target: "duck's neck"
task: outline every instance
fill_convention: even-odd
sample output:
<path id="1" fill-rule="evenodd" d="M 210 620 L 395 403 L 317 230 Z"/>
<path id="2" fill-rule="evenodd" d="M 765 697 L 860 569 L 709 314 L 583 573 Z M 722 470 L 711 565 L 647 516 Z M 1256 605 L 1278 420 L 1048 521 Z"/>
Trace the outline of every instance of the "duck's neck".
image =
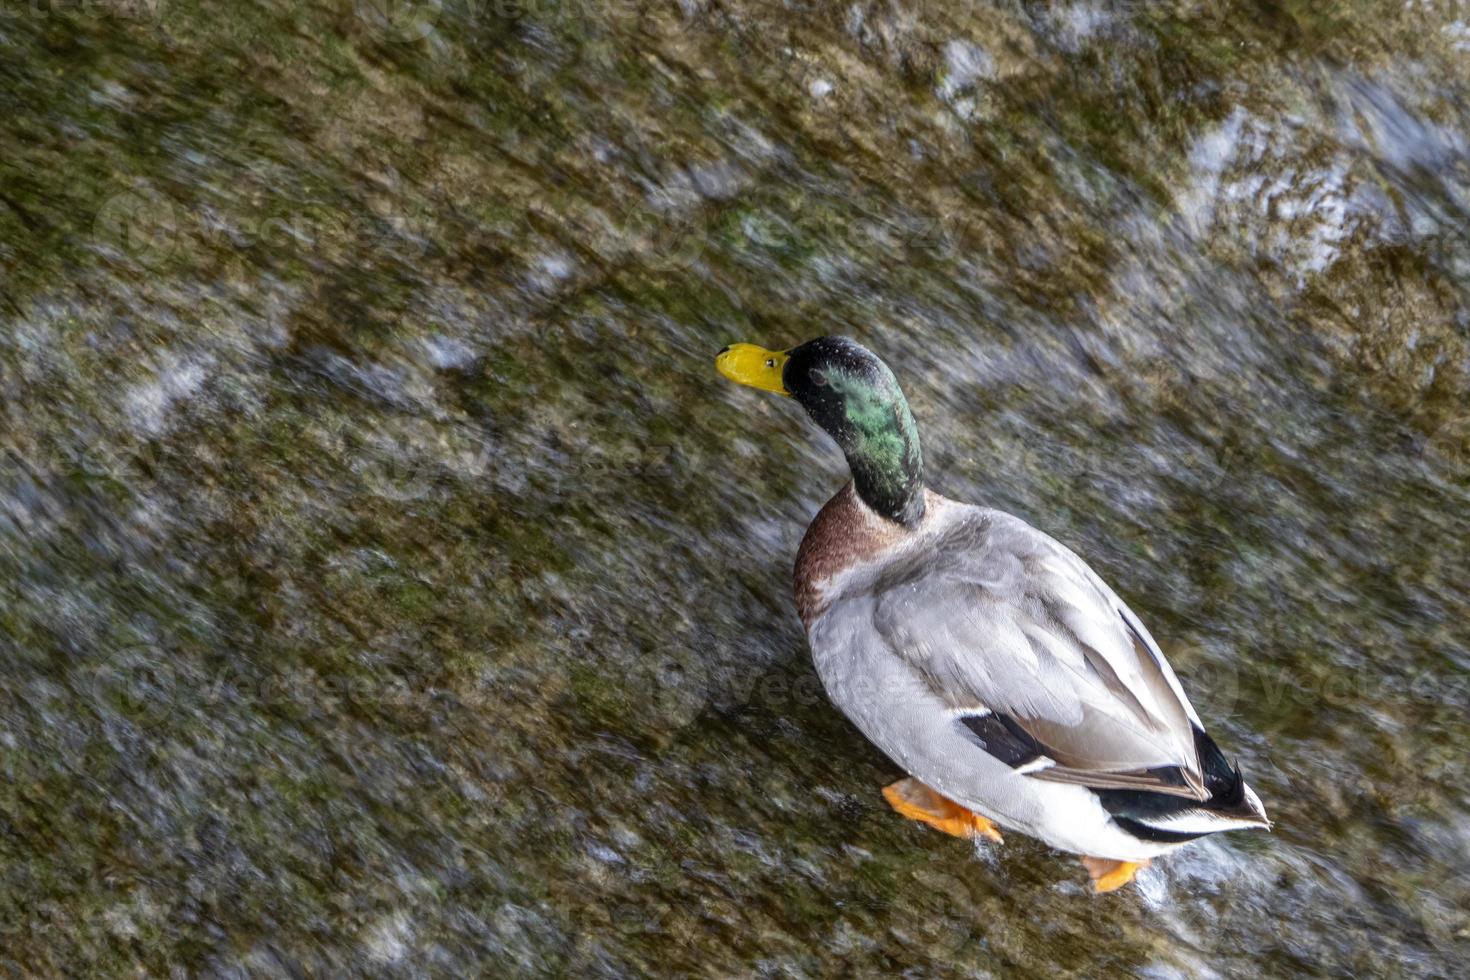
<path id="1" fill-rule="evenodd" d="M 842 431 L 834 434 L 845 454 L 858 496 L 865 505 L 884 518 L 909 528 L 916 527 L 925 514 L 922 454 L 916 425 L 906 400 L 900 393 L 896 399 L 883 399 L 853 412 L 851 404 Z"/>

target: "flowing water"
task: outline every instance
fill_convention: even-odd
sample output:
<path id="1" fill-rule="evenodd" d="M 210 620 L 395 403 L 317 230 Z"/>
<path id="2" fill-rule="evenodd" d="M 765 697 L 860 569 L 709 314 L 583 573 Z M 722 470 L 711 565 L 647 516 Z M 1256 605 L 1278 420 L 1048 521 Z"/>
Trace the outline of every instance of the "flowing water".
<path id="1" fill-rule="evenodd" d="M 18 975 L 1150 976 L 1459 975 L 1470 952 L 1470 300 L 1470 10 L 1464 3 L 1074 3 L 467 0 L 201 3 L 196 0 L 0 0 L 0 969 Z M 980 848 L 896 818 L 877 793 L 897 772 L 822 697 L 789 596 L 790 562 L 807 520 L 845 478 L 841 457 L 790 403 L 721 381 L 712 355 L 736 339 L 780 347 L 829 332 L 859 337 L 890 361 L 911 395 L 936 490 L 1017 513 L 1080 551 L 1152 625 L 1212 730 L 1267 802 L 1275 832 L 1217 836 L 1160 861 L 1125 892 L 1094 898 L 1076 861 L 1017 835 Z"/>

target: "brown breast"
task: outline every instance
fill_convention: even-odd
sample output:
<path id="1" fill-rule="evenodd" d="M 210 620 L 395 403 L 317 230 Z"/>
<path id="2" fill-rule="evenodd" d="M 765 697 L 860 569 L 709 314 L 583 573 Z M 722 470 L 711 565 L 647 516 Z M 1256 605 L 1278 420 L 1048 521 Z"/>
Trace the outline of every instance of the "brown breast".
<path id="1" fill-rule="evenodd" d="M 898 543 L 911 532 L 898 524 L 882 519 L 862 504 L 850 481 L 823 506 L 806 531 L 797 553 L 794 572 L 794 590 L 798 612 L 807 630 L 826 608 L 821 588 L 831 577 L 859 563 L 874 557 L 884 549 Z M 926 504 L 934 504 L 935 495 L 926 490 Z"/>

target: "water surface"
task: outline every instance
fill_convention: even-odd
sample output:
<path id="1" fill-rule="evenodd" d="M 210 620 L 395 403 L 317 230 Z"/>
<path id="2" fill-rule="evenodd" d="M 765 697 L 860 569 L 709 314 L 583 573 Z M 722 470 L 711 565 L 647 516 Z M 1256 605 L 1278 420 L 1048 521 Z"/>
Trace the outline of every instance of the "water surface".
<path id="1" fill-rule="evenodd" d="M 0 964 L 18 975 L 913 975 L 1454 976 L 1470 951 L 1470 629 L 1470 302 L 1470 16 L 1455 4 L 1350 4 L 1323 15 L 1299 5 L 663 2 L 145 3 L 0 6 Z M 1272 810 L 1275 833 L 1220 836 L 1160 861 L 1126 892 L 1095 899 L 1077 862 L 1016 835 L 979 850 L 894 817 L 877 793 L 897 772 L 822 698 L 789 597 L 790 563 L 806 521 L 845 478 L 840 456 L 792 405 L 719 381 L 712 354 L 735 339 L 783 346 L 829 332 L 856 336 L 886 357 L 910 392 L 936 490 L 1015 512 L 1083 553 L 1152 626 L 1208 723 Z"/>

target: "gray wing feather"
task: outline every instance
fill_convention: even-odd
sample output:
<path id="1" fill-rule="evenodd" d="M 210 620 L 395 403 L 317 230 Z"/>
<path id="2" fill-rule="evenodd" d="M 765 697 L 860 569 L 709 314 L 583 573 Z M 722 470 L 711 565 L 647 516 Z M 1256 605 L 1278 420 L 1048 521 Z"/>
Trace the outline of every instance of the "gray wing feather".
<path id="1" fill-rule="evenodd" d="M 893 653 L 909 665 L 956 714 L 992 712 L 1005 715 L 1037 741 L 1054 764 L 1028 773 L 1036 777 L 1099 787 L 1144 789 L 1202 799 L 1206 797 L 1191 725 L 1197 720 L 1167 662 L 1132 613 L 1081 559 L 1045 534 L 1006 514 L 974 508 L 923 550 L 889 565 L 874 585 L 873 625 Z"/>

